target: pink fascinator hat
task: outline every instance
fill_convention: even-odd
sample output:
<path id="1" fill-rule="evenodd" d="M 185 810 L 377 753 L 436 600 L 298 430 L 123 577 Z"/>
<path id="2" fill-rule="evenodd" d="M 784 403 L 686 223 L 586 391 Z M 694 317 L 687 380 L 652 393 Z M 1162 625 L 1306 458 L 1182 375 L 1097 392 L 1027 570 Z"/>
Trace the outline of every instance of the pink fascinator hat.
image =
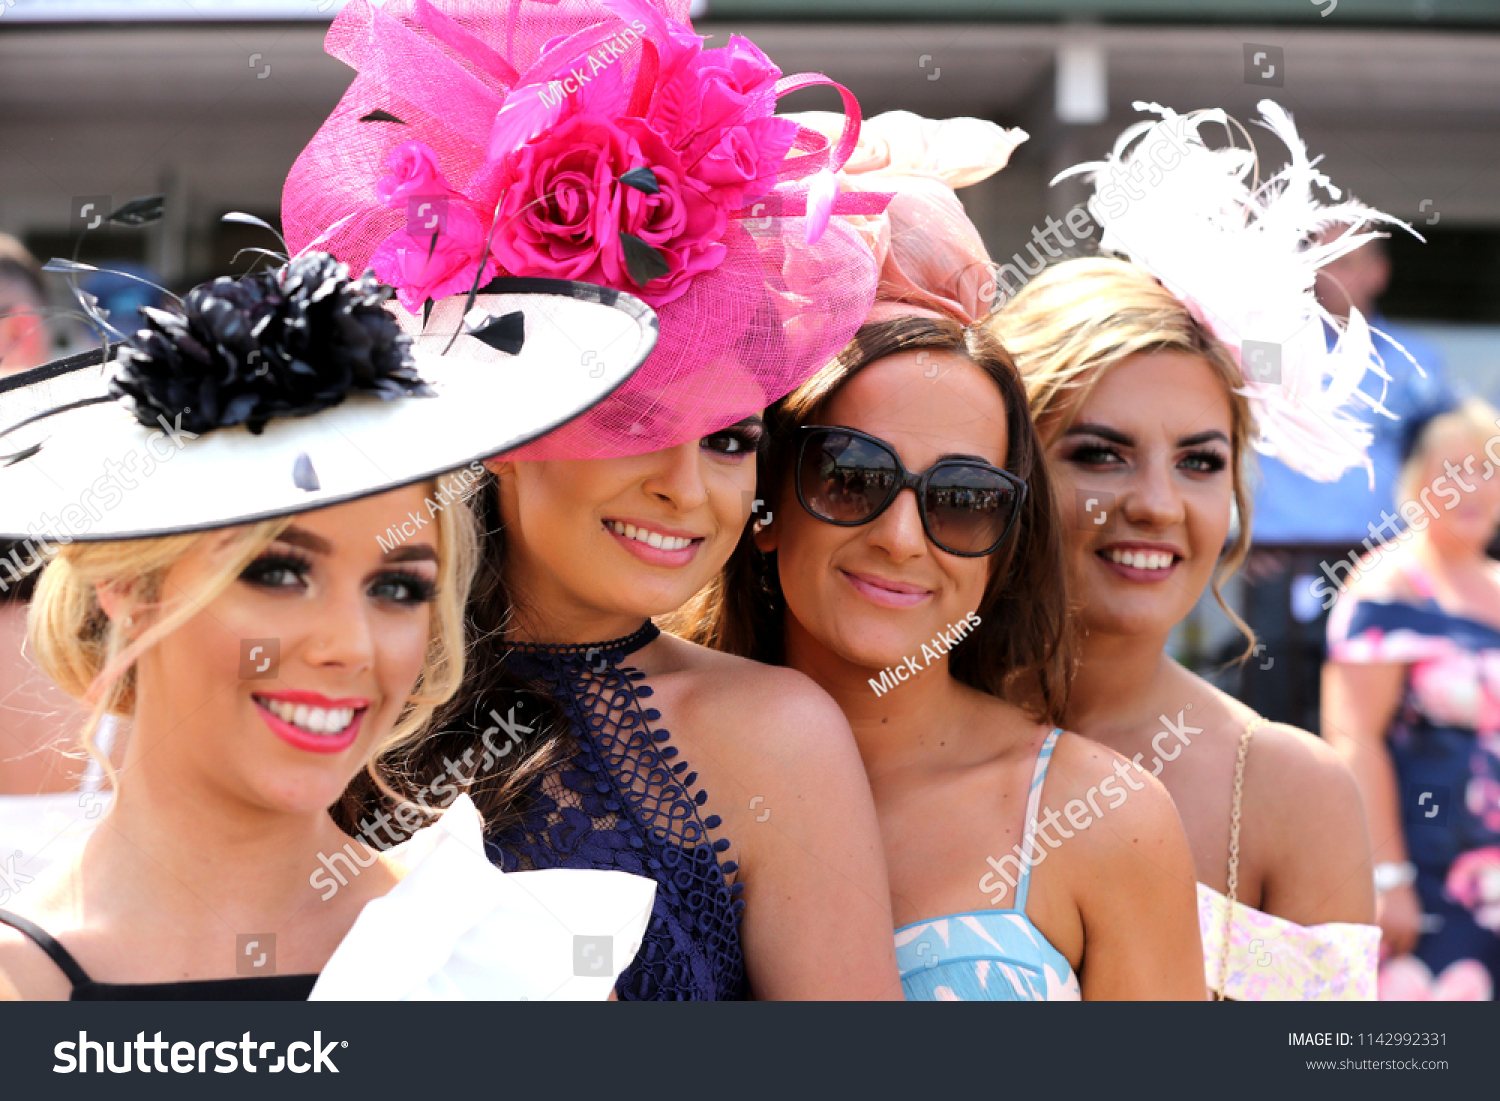
<path id="1" fill-rule="evenodd" d="M 285 186 L 282 221 L 290 249 L 320 248 L 394 286 L 410 327 L 451 332 L 484 322 L 486 295 L 570 282 L 579 295 L 640 299 L 656 311 L 660 338 L 645 364 L 590 413 L 506 457 L 529 460 L 615 457 L 672 447 L 735 423 L 794 389 L 836 353 L 865 320 L 875 296 L 878 268 L 870 247 L 845 216 L 880 214 L 889 197 L 867 190 L 840 192 L 834 177 L 857 148 L 861 119 L 854 96 L 819 73 L 785 76 L 754 44 L 736 35 L 722 48 L 707 49 L 688 21 L 688 0 L 392 0 L 382 5 L 352 0 L 332 23 L 325 48 L 358 71 L 354 82 L 294 165 Z M 838 89 L 845 113 L 832 136 L 774 114 L 779 97 L 816 84 Z"/>
<path id="2" fill-rule="evenodd" d="M 992 176 L 1006 166 L 1014 149 L 1029 137 L 1024 130 L 1003 128 L 986 120 L 963 117 L 936 121 L 905 111 L 893 111 L 865 120 L 857 146 L 839 174 L 839 186 L 857 192 L 891 192 L 891 200 L 883 213 L 852 220 L 881 265 L 877 301 L 869 320 L 914 313 L 948 316 L 970 325 L 990 312 L 995 296 L 993 266 L 985 245 L 955 192 Z M 789 116 L 832 140 L 839 134 L 841 117 L 833 113 L 810 112 Z"/>

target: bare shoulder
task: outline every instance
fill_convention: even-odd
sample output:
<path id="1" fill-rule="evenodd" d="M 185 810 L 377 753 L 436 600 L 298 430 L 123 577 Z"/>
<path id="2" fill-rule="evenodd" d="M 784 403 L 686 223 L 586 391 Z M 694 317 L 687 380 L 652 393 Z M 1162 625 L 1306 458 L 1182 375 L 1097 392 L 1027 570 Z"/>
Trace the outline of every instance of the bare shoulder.
<path id="1" fill-rule="evenodd" d="M 1247 756 L 1246 775 L 1247 797 L 1284 823 L 1326 823 L 1332 815 L 1357 816 L 1363 812 L 1359 791 L 1351 770 L 1337 751 L 1312 733 L 1286 724 L 1268 722 L 1256 727 Z"/>
<path id="2" fill-rule="evenodd" d="M 1358 794 L 1352 775 L 1340 755 L 1322 739 L 1305 730 L 1288 724 L 1267 721 L 1256 724 L 1247 755 L 1246 776 L 1247 790 L 1263 789 L 1290 813 L 1295 813 L 1297 803 L 1346 794 L 1357 802 Z M 1229 728 L 1238 733 L 1233 743 L 1237 755 L 1239 736 L 1261 717 L 1254 710 L 1205 681 Z"/>
<path id="3" fill-rule="evenodd" d="M 786 753 L 801 757 L 809 753 L 834 752 L 840 755 L 855 751 L 848 723 L 836 702 L 810 678 L 797 671 L 715 651 L 677 638 L 662 637 L 669 642 L 668 658 L 680 676 L 680 691 L 673 697 L 677 718 L 693 729 L 713 731 L 728 751 L 741 746 L 747 758 Z"/>
<path id="4" fill-rule="evenodd" d="M 1404 568 L 1406 552 L 1399 544 L 1380 553 L 1370 553 L 1360 559 L 1357 569 L 1349 576 L 1343 595 L 1363 600 L 1386 601 L 1410 601 L 1421 599 Z"/>
<path id="5" fill-rule="evenodd" d="M 1268 723 L 1256 728 L 1247 757 L 1245 789 L 1245 822 L 1253 833 L 1252 860 L 1261 870 L 1262 909 L 1305 925 L 1334 921 L 1371 923 L 1374 916 L 1370 842 L 1361 795 L 1351 771 L 1334 749 L 1306 731 L 1284 724 Z"/>
<path id="6" fill-rule="evenodd" d="M 30 938 L 11 926 L 0 923 L 0 981 L 8 980 L 14 990 L 16 1000 L 66 1000 L 71 992 L 71 985 L 56 963 Z"/>
<path id="7" fill-rule="evenodd" d="M 1119 845 L 1154 844 L 1169 842 L 1184 844 L 1182 827 L 1176 809 L 1165 787 L 1155 777 L 1115 751 L 1076 733 L 1064 732 L 1058 740 L 1042 799 L 1042 814 L 1053 808 L 1063 814 L 1063 822 L 1080 831 L 1103 854 L 1116 851 Z"/>

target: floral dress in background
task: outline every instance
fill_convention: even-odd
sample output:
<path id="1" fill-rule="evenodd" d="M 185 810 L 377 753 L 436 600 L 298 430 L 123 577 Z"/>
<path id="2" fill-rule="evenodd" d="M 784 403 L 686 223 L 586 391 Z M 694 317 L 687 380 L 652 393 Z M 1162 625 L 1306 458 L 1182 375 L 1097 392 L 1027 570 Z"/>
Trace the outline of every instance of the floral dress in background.
<path id="1" fill-rule="evenodd" d="M 1444 987 L 1463 988 L 1467 997 L 1490 997 L 1500 970 L 1500 628 L 1441 610 L 1426 579 L 1409 566 L 1405 574 L 1421 594 L 1418 602 L 1341 598 L 1329 620 L 1329 661 L 1352 664 L 1399 663 L 1409 666 L 1403 698 L 1387 736 L 1396 773 L 1407 852 L 1419 871 L 1416 885 L 1428 924 L 1413 953 L 1437 979 L 1427 996 L 1442 996 Z M 1403 996 L 1422 996 L 1420 987 L 1403 974 Z M 1477 973 L 1476 963 L 1487 972 L 1488 981 Z"/>

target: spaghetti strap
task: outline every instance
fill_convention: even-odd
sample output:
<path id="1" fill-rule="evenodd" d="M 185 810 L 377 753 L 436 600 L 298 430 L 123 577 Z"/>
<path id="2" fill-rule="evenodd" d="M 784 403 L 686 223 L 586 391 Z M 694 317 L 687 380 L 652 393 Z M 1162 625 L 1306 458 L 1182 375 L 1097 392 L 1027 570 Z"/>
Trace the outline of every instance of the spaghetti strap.
<path id="1" fill-rule="evenodd" d="M 0 922 L 11 926 L 30 939 L 53 960 L 75 988 L 91 986 L 93 982 L 68 951 L 49 934 L 27 919 L 0 908 Z"/>
<path id="2" fill-rule="evenodd" d="M 1233 915 L 1237 901 L 1244 771 L 1250 742 L 1256 729 L 1268 721 L 1257 714 L 1246 726 L 1239 741 L 1231 806 L 1229 852 L 1226 900 L 1220 966 L 1220 987 L 1212 992 L 1213 1000 L 1225 1000 L 1225 986 L 1228 974 L 1228 957 Z"/>
<path id="3" fill-rule="evenodd" d="M 1021 844 L 1022 862 L 1021 874 L 1016 893 L 1015 910 L 1025 913 L 1031 871 L 1034 863 L 1035 842 L 1041 793 L 1051 757 L 1062 728 L 1054 728 L 1043 741 L 1036 760 L 1025 813 L 1025 826 Z"/>

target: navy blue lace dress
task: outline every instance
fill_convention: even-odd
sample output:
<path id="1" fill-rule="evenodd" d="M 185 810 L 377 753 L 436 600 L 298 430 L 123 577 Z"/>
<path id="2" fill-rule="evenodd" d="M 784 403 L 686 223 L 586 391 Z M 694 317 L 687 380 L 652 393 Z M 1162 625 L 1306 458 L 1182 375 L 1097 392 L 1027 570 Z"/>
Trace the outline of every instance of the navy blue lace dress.
<path id="1" fill-rule="evenodd" d="M 629 636 L 592 645 L 559 646 L 517 643 L 507 661 L 516 672 L 547 690 L 561 703 L 572 723 L 578 751 L 534 784 L 530 810 L 522 822 L 494 833 L 488 841 L 490 859 L 506 871 L 554 868 L 619 870 L 653 878 L 658 883 L 653 914 L 636 958 L 615 987 L 621 1000 L 688 1000 L 743 999 L 748 992 L 739 934 L 742 883 L 731 882 L 738 865 L 719 859 L 731 842 L 711 839 L 708 831 L 721 825 L 718 816 L 700 817 L 705 791 L 692 792 L 697 778 L 657 723 L 661 712 L 642 703 L 653 694 L 644 673 L 622 662 L 655 639 L 660 631 L 649 622 Z"/>

